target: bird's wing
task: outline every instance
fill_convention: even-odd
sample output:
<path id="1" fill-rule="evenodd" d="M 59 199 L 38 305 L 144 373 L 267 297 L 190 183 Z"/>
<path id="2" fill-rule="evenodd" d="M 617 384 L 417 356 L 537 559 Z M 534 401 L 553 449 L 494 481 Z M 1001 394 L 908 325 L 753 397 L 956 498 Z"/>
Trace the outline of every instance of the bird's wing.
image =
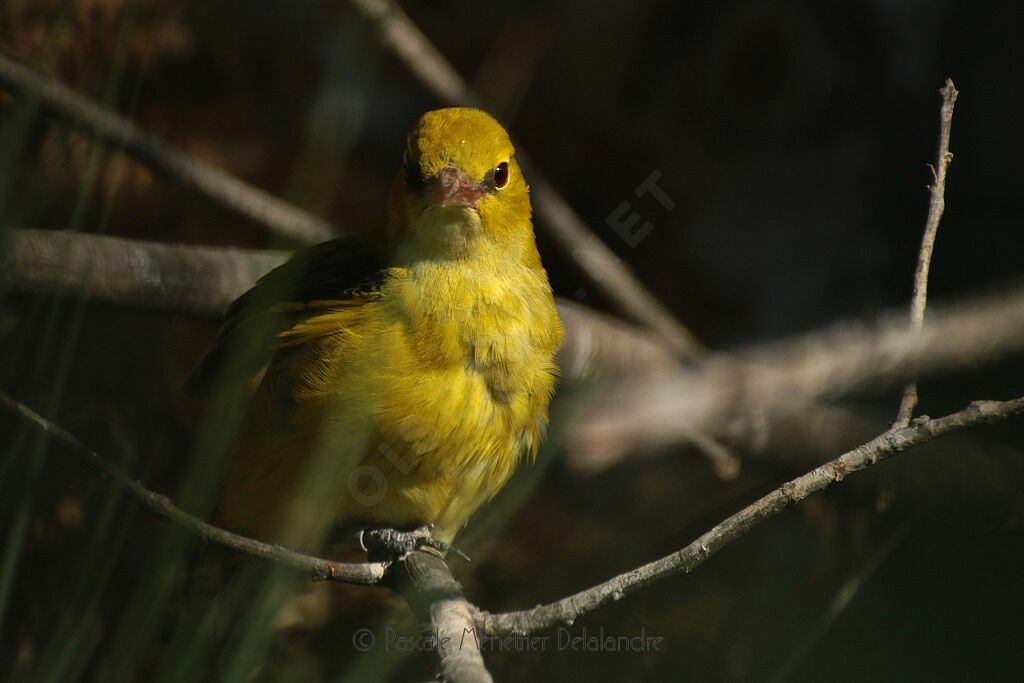
<path id="1" fill-rule="evenodd" d="M 388 276 L 387 264 L 375 247 L 350 239 L 337 239 L 320 244 L 297 253 L 289 261 L 268 273 L 229 307 L 212 349 L 195 365 L 186 382 L 186 392 L 195 397 L 208 397 L 218 377 L 225 375 L 234 380 L 250 380 L 264 368 L 279 345 L 278 335 L 302 320 L 330 308 L 358 305 L 379 297 L 381 287 Z"/>

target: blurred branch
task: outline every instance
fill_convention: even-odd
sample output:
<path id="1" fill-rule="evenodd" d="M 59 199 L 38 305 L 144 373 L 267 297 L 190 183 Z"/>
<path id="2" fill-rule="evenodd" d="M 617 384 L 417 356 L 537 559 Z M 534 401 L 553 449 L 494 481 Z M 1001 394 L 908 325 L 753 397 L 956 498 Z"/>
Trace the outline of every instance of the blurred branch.
<path id="1" fill-rule="evenodd" d="M 628 323 L 593 310 L 567 299 L 556 297 L 558 312 L 565 330 L 565 336 L 558 354 L 558 363 L 563 376 L 578 380 L 632 374 L 646 374 L 678 367 L 677 359 L 656 338 Z"/>
<path id="2" fill-rule="evenodd" d="M 558 192 L 544 174 L 523 155 L 522 161 L 529 173 L 533 202 L 536 213 L 541 219 L 541 223 L 603 293 L 623 315 L 651 329 L 668 348 L 681 358 L 691 358 L 701 356 L 706 350 L 693 334 L 676 320 L 674 316 L 633 274 L 628 266 L 589 229 L 578 214 Z"/>
<path id="3" fill-rule="evenodd" d="M 10 231 L 6 252 L 0 252 L 0 284 L 28 292 L 59 292 L 103 302 L 192 315 L 220 317 L 232 301 L 251 287 L 259 277 L 286 260 L 289 252 L 248 250 L 150 242 L 73 232 L 23 229 Z M 674 367 L 674 357 L 653 338 L 629 325 L 560 298 L 558 305 L 567 336 L 558 357 L 565 375 L 579 379 Z"/>
<path id="4" fill-rule="evenodd" d="M 818 621 L 807 633 L 801 635 L 793 649 L 776 672 L 766 680 L 776 682 L 791 680 L 797 668 L 806 662 L 820 645 L 825 637 L 836 622 L 848 609 L 863 588 L 890 557 L 898 546 L 906 539 L 910 531 L 920 520 L 912 518 L 905 521 L 892 532 L 853 575 L 848 578 L 834 595 L 827 608 Z"/>
<path id="5" fill-rule="evenodd" d="M 574 429 L 569 446 L 583 457 L 600 462 L 614 461 L 635 448 L 651 449 L 689 440 L 691 434 L 701 432 L 716 435 L 727 433 L 732 422 L 745 416 L 757 415 L 769 420 L 811 400 L 838 398 L 864 388 L 888 386 L 921 373 L 943 371 L 970 366 L 1024 348 L 1024 285 L 1000 293 L 956 301 L 939 309 L 920 332 L 907 328 L 905 314 L 882 316 L 877 324 L 843 323 L 789 340 L 767 344 L 734 355 L 714 354 L 692 369 L 680 369 L 654 377 L 626 380 L 604 392 Z"/>
<path id="6" fill-rule="evenodd" d="M 253 285 L 259 277 L 288 259 L 288 252 L 248 250 L 152 242 L 66 231 L 21 229 L 9 231 L 7 247 L 0 255 L 0 283 L 23 292 L 62 293 L 100 301 L 163 311 L 213 317 L 221 316 L 229 304 Z"/>
<path id="7" fill-rule="evenodd" d="M 397 4 L 388 0 L 352 0 L 361 14 L 377 28 L 379 38 L 422 83 L 443 101 L 451 105 L 470 106 L 479 106 L 479 101 L 457 71 Z"/>
<path id="8" fill-rule="evenodd" d="M 592 435 L 594 444 L 576 438 L 570 464 L 591 471 L 605 467 L 634 447 L 660 445 L 676 440 L 692 442 L 694 434 L 706 434 L 729 445 L 755 449 L 769 439 L 775 446 L 821 440 L 823 453 L 831 438 L 847 433 L 835 409 L 808 403 L 817 398 L 834 398 L 868 385 L 892 384 L 921 371 L 960 367 L 1024 346 L 1024 287 L 997 295 L 952 304 L 919 334 L 891 316 L 874 328 L 849 323 L 789 341 L 760 346 L 737 355 L 714 354 L 689 368 L 681 368 L 661 345 L 631 326 L 567 300 L 557 301 L 567 334 L 558 359 L 566 378 L 633 375 L 630 382 L 613 387 L 607 400 L 602 398 L 577 434 Z M 0 282 L 16 289 L 39 292 L 57 291 L 110 303 L 216 318 L 262 274 L 287 259 L 287 252 L 228 249 L 154 243 L 122 238 L 56 231 L 12 230 L 6 253 L 0 254 Z M 823 413 L 825 420 L 809 419 L 814 410 Z"/>
<path id="9" fill-rule="evenodd" d="M 958 93 L 951 79 L 947 79 L 943 88 L 939 91 L 943 98 L 940 114 L 940 129 L 936 165 L 932 167 L 933 182 L 930 188 L 930 203 L 915 273 L 910 316 L 912 328 L 918 331 L 922 330 L 927 299 L 927 290 L 930 264 L 938 228 L 945 206 L 944 194 L 947 169 L 953 158 L 949 150 L 949 145 L 953 112 Z M 901 428 L 908 425 L 918 401 L 916 381 L 905 386 L 894 428 Z"/>
<path id="10" fill-rule="evenodd" d="M 311 243 L 325 240 L 338 233 L 329 223 L 236 178 L 225 171 L 199 161 L 167 145 L 140 129 L 128 120 L 106 109 L 69 88 L 4 55 L 0 55 L 0 85 L 34 99 L 48 112 L 73 126 L 94 134 L 103 141 L 122 149 L 143 163 L 183 186 L 196 191 L 217 204 L 241 215 L 288 240 Z"/>
<path id="11" fill-rule="evenodd" d="M 627 265 L 589 229 L 577 212 L 569 205 L 546 176 L 521 151 L 518 155 L 529 175 L 534 209 L 543 226 L 590 279 L 624 315 L 650 328 L 673 352 L 682 357 L 698 356 L 704 349 L 694 335 L 676 320 L 672 314 L 633 274 Z M 421 82 L 446 104 L 454 106 L 479 106 L 479 99 L 456 70 L 396 3 L 391 0 L 352 0 L 358 10 L 376 26 L 381 40 Z"/>
<path id="12" fill-rule="evenodd" d="M 916 418 L 909 427 L 885 432 L 874 439 L 807 473 L 788 482 L 722 522 L 679 551 L 553 603 L 522 611 L 499 614 L 479 612 L 476 619 L 479 630 L 486 635 L 520 635 L 561 624 L 572 624 L 574 620 L 609 602 L 618 600 L 664 578 L 692 571 L 714 554 L 764 520 L 843 479 L 850 474 L 867 468 L 898 453 L 954 432 L 984 424 L 991 424 L 1024 413 L 1024 397 L 1006 401 L 976 401 L 964 410 L 936 419 Z"/>
<path id="13" fill-rule="evenodd" d="M 75 436 L 36 413 L 0 390 L 0 408 L 21 418 L 66 447 L 90 466 L 102 472 L 148 510 L 163 517 L 211 542 L 309 574 L 315 579 L 367 585 L 377 584 L 382 580 L 388 565 L 381 562 L 353 563 L 341 563 L 297 553 L 282 547 L 231 533 L 191 515 L 175 505 L 169 498 L 148 489 L 122 472 L 114 465 L 87 447 Z"/>

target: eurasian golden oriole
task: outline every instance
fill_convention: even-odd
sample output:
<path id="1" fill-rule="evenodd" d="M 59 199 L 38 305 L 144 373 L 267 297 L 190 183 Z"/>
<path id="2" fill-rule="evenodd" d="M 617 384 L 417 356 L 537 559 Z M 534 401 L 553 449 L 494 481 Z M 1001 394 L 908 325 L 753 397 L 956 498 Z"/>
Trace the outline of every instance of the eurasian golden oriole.
<path id="1" fill-rule="evenodd" d="M 535 245 L 528 188 L 507 132 L 489 115 L 477 109 L 449 108 L 425 113 L 408 137 L 404 160 L 389 197 L 386 248 L 375 249 L 348 239 L 326 242 L 301 253 L 263 278 L 231 307 L 214 346 L 192 373 L 188 384 L 194 393 L 206 393 L 226 367 L 240 368 L 258 383 L 230 461 L 217 521 L 230 529 L 298 547 L 316 546 L 331 525 L 407 529 L 430 525 L 434 539 L 449 544 L 474 511 L 501 489 L 523 457 L 534 457 L 544 434 L 557 373 L 554 357 L 563 335 L 549 282 Z M 262 327 L 270 330 L 258 344 L 266 357 L 247 348 Z M 239 354 L 248 354 L 250 361 L 232 364 Z"/>

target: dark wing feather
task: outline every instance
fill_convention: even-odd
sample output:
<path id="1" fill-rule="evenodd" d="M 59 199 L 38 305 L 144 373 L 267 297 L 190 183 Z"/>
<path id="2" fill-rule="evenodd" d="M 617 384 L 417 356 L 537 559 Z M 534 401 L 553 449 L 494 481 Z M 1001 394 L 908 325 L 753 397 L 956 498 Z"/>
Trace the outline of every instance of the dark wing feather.
<path id="1" fill-rule="evenodd" d="M 387 276 L 387 265 L 379 250 L 368 244 L 350 239 L 337 239 L 320 244 L 296 253 L 290 260 L 268 273 L 229 307 L 212 349 L 199 361 L 186 380 L 185 389 L 191 396 L 208 397 L 216 379 L 223 373 L 240 380 L 250 380 L 265 367 L 275 350 L 277 334 L 308 314 L 339 303 L 357 303 L 375 298 Z"/>

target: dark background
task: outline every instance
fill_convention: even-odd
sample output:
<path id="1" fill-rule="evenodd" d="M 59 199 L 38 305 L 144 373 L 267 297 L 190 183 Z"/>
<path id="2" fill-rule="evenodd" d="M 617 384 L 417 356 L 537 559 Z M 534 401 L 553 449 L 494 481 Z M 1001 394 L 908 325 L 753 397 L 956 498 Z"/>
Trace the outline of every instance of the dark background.
<path id="1" fill-rule="evenodd" d="M 728 349 L 906 305 L 927 202 L 938 127 L 939 87 L 951 76 L 961 92 L 954 121 L 947 205 L 932 266 L 929 300 L 937 302 L 1019 281 L 1024 265 L 1021 180 L 1024 7 L 1015 2 L 676 2 L 406 2 L 408 14 L 469 80 L 587 222 L 709 347 Z M 1024 660 L 1021 426 L 1006 425 L 927 447 L 850 480 L 760 526 L 690 575 L 669 580 L 581 619 L 570 632 L 663 636 L 660 653 L 576 653 L 552 650 L 538 654 L 489 653 L 486 661 L 499 680 L 1016 680 Z M 380 229 L 387 190 L 410 125 L 437 102 L 376 39 L 373 30 L 344 1 L 42 2 L 0 7 L 0 50 L 36 64 L 175 145 L 357 232 Z M 334 610 L 318 628 L 294 627 L 254 644 L 240 635 L 241 607 L 196 600 L 194 567 L 161 571 L 167 525 L 135 510 L 95 476 L 4 421 L 1 517 L 5 533 L 0 668 L 28 680 L 137 679 L 224 680 L 230 671 L 262 680 L 427 679 L 433 656 L 357 655 L 350 642 L 355 628 L 412 632 L 397 603 L 380 590 L 327 589 Z M 780 453 L 749 460 L 736 481 L 720 482 L 704 460 L 685 450 L 630 462 L 592 477 L 565 468 L 553 447 L 519 487 L 540 483 L 505 527 L 478 522 L 466 533 L 471 544 L 489 536 L 491 547 L 458 572 L 472 601 L 488 610 L 516 609 L 557 598 L 681 547 L 732 511 L 811 464 Z M 179 497 L 201 466 L 191 456 L 205 413 L 182 396 L 180 382 L 216 331 L 212 322 L 11 293 L 0 308 L 0 386 L 49 414 L 149 485 Z M 5 227 L 71 228 L 145 239 L 216 245 L 277 246 L 257 229 L 60 125 L 42 119 L 18 129 L 10 99 L 3 100 Z M 923 382 L 921 412 L 936 415 L 978 399 L 1019 396 L 1024 370 L 1018 357 Z M 541 250 L 557 293 L 599 308 L 606 303 L 540 229 Z M 623 200 L 655 228 L 632 249 L 605 222 Z M 880 432 L 896 412 L 899 392 L 854 396 L 849 404 Z M 655 170 L 675 209 L 632 191 Z M 12 129 L 24 133 L 22 151 L 12 154 Z M 209 614 L 206 630 L 182 626 Z"/>

